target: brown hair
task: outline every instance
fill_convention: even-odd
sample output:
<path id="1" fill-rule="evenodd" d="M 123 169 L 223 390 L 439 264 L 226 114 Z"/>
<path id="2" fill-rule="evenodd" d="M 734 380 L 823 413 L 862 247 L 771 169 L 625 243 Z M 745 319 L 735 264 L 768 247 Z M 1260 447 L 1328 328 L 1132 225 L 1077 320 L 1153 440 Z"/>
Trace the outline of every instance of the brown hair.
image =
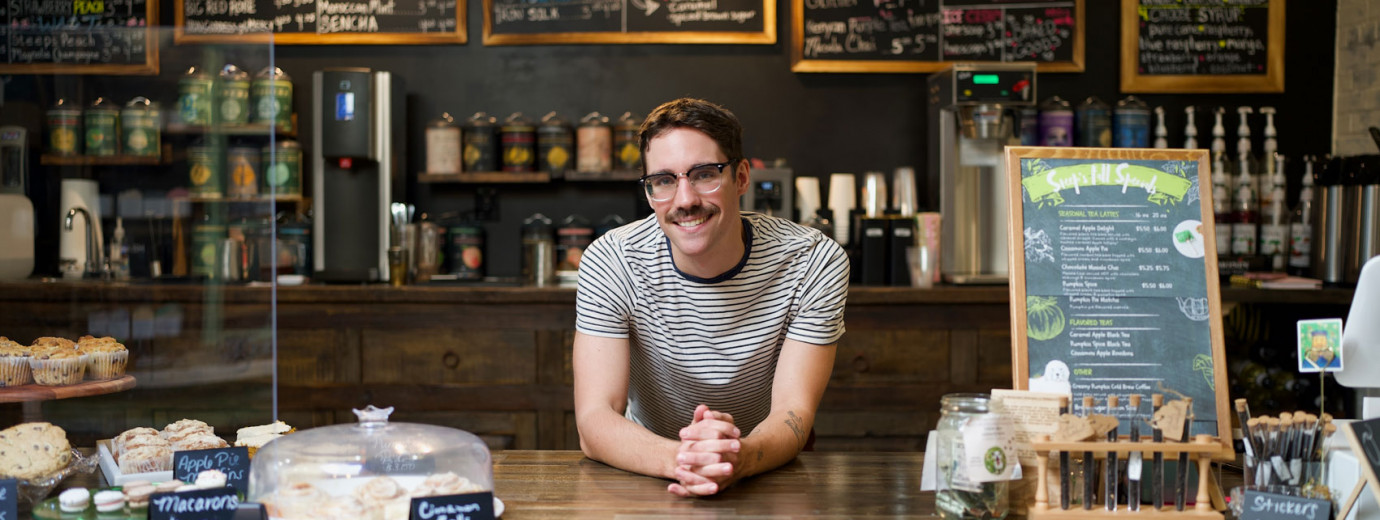
<path id="1" fill-rule="evenodd" d="M 677 128 L 689 128 L 697 130 L 705 134 L 715 141 L 731 163 L 742 159 L 742 128 L 736 116 L 726 108 L 705 100 L 690 98 L 681 98 L 660 105 L 650 113 L 641 126 L 639 138 L 643 161 L 644 174 L 647 173 L 645 157 L 651 140 L 665 132 Z"/>

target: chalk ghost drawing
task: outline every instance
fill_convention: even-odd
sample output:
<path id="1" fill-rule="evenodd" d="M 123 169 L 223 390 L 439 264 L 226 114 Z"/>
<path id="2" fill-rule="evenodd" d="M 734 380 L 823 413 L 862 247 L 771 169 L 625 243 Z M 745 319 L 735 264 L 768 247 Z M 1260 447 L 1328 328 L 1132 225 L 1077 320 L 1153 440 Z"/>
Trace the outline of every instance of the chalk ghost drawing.
<path id="1" fill-rule="evenodd" d="M 1071 395 L 1071 385 L 1069 381 L 1070 370 L 1067 364 L 1059 360 L 1052 360 L 1047 363 L 1041 375 L 1029 378 L 1029 390 L 1035 392 L 1053 393 L 1067 395 Z"/>

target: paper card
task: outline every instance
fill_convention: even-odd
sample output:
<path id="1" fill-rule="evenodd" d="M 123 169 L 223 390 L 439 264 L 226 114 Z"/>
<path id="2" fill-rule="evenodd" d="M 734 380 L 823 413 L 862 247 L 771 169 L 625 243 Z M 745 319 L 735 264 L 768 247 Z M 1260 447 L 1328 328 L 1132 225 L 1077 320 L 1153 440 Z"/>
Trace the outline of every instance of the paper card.
<path id="1" fill-rule="evenodd" d="M 14 479 L 0 479 L 0 520 L 18 520 L 17 507 L 18 496 L 17 489 L 17 481 Z"/>
<path id="2" fill-rule="evenodd" d="M 1060 397 L 1067 397 L 1059 394 L 1001 389 L 993 389 L 990 397 L 1000 410 L 1011 422 L 1017 451 L 1021 464 L 1035 465 L 1037 461 L 1036 455 L 1030 444 L 1038 435 L 1050 435 L 1052 438 L 1058 429 Z"/>
<path id="3" fill-rule="evenodd" d="M 491 492 L 476 493 L 415 498 L 411 499 L 410 520 L 494 520 L 494 500 Z"/>
<path id="4" fill-rule="evenodd" d="M 935 491 L 937 478 L 937 453 L 936 449 L 937 431 L 930 430 L 926 438 L 926 444 L 925 453 L 922 465 L 922 475 L 920 487 L 920 491 Z"/>
<path id="5" fill-rule="evenodd" d="M 1303 320 L 1297 321 L 1297 330 L 1299 371 L 1305 373 L 1329 372 L 1340 371 L 1344 369 L 1341 345 L 1342 331 L 1342 321 L 1339 317 L 1329 319 Z"/>
<path id="6" fill-rule="evenodd" d="M 1243 500 L 1240 519 L 1245 520 L 1325 520 L 1329 519 L 1332 503 L 1328 500 L 1310 499 L 1256 491 L 1246 491 Z"/>
<path id="7" fill-rule="evenodd" d="M 187 483 L 194 483 L 198 474 L 203 471 L 217 469 L 226 474 L 227 484 L 248 495 L 248 479 L 250 468 L 250 460 L 246 446 L 214 449 L 181 451 L 174 452 L 174 478 Z"/>
<path id="8" fill-rule="evenodd" d="M 235 488 L 223 487 L 214 489 L 167 493 L 155 493 L 150 498 L 148 513 L 149 520 L 232 520 L 239 505 L 239 501 Z"/>

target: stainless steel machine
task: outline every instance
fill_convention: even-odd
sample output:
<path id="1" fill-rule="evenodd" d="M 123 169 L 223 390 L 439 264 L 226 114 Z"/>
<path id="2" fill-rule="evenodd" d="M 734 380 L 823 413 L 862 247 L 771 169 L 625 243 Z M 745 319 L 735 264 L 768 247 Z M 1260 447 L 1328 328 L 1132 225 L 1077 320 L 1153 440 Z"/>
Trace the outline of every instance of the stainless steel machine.
<path id="1" fill-rule="evenodd" d="M 1019 144 L 1013 121 L 1013 108 L 1035 104 L 1035 64 L 1008 64 L 957 64 L 928 78 L 929 136 L 928 154 L 932 175 L 938 174 L 942 221 L 940 270 L 946 281 L 957 284 L 1005 284 L 1008 279 L 1008 216 L 1007 185 L 1003 156 L 1005 146 Z"/>
<path id="2" fill-rule="evenodd" d="M 313 114 L 316 130 L 313 137 L 312 183 L 313 199 L 313 278 L 324 282 L 359 282 L 388 281 L 390 276 L 388 249 L 398 239 L 390 229 L 392 203 L 404 200 L 404 93 L 397 78 L 388 72 L 361 68 L 338 68 L 315 71 L 313 79 Z"/>

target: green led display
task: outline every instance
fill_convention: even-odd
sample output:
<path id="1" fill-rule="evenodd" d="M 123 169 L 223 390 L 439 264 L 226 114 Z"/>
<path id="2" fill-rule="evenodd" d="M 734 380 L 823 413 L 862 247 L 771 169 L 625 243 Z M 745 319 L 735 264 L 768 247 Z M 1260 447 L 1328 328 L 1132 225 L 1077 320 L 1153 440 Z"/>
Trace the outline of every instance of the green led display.
<path id="1" fill-rule="evenodd" d="M 975 74 L 973 77 L 974 84 L 998 84 L 998 76 L 995 74 Z"/>

